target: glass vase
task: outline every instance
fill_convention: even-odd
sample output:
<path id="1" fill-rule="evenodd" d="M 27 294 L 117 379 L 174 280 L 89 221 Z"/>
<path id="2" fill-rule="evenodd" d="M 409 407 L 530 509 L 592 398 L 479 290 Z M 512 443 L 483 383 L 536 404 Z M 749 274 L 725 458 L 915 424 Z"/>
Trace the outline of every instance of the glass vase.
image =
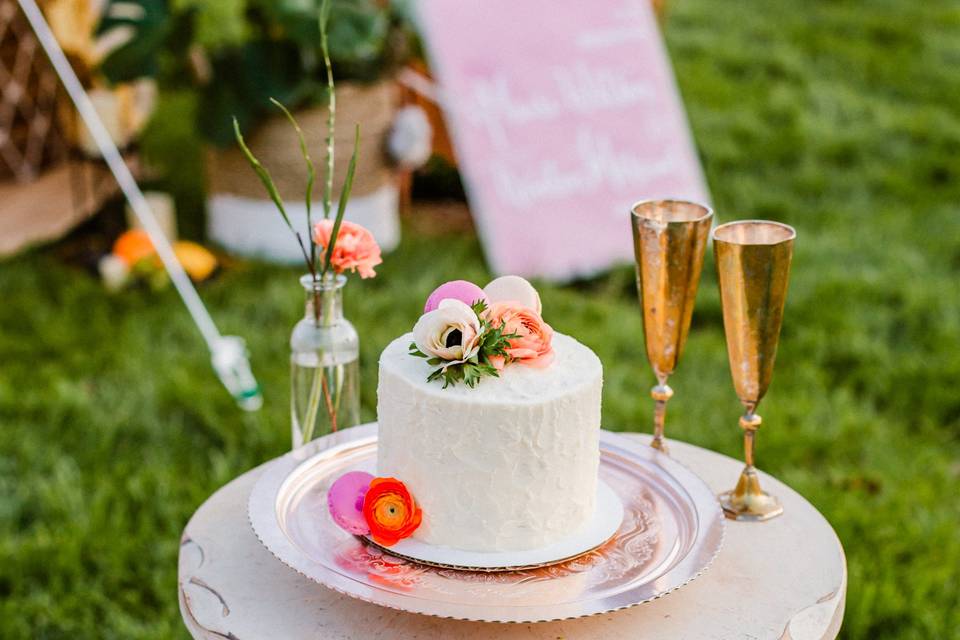
<path id="1" fill-rule="evenodd" d="M 343 317 L 342 302 L 342 291 L 347 279 L 344 275 L 329 276 L 317 281 L 309 274 L 299 279 L 306 293 L 305 317 L 295 325 L 290 339 L 291 355 L 291 395 L 292 447 L 297 448 L 321 436 L 359 423 L 359 337 L 353 325 Z"/>

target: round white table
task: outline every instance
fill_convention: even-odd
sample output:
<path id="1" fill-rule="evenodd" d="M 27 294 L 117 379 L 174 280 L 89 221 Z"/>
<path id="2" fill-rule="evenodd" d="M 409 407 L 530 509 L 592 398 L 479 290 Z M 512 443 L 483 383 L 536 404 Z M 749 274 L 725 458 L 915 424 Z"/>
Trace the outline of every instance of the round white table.
<path id="1" fill-rule="evenodd" d="M 193 515 L 182 536 L 179 558 L 179 603 L 185 625 L 194 638 L 207 640 L 298 639 L 504 638 L 513 639 L 602 638 L 606 640 L 637 638 L 822 640 L 836 638 L 842 621 L 847 583 L 846 561 L 840 541 L 825 518 L 801 496 L 769 475 L 761 474 L 764 488 L 777 495 L 785 506 L 785 514 L 763 524 L 728 521 L 723 547 L 712 566 L 695 581 L 660 599 L 615 613 L 558 622 L 530 624 L 505 624 L 466 622 L 405 613 L 356 600 L 320 586 L 285 566 L 258 542 L 247 519 L 247 500 L 252 486 L 262 471 L 263 465 L 240 476 L 216 492 Z M 698 474 L 717 493 L 735 484 L 743 462 L 679 441 L 669 441 L 670 454 Z M 629 435 L 649 442 L 649 435 Z"/>

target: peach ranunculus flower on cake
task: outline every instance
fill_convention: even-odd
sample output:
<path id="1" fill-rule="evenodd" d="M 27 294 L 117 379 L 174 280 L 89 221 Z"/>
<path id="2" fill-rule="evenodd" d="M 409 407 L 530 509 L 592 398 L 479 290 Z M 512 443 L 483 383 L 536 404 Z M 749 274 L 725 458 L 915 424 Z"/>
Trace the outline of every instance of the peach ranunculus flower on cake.
<path id="1" fill-rule="evenodd" d="M 495 302 L 485 313 L 486 320 L 494 327 L 503 327 L 503 334 L 517 334 L 517 337 L 511 338 L 506 351 L 511 361 L 535 367 L 545 367 L 552 363 L 555 355 L 552 346 L 553 330 L 534 309 L 514 301 Z M 502 369 L 505 363 L 500 357 L 491 362 L 498 369 Z"/>
<path id="2" fill-rule="evenodd" d="M 363 279 L 376 276 L 374 267 L 382 263 L 381 250 L 372 233 L 362 226 L 343 219 L 339 230 L 331 260 L 331 266 L 337 274 L 347 271 L 357 271 Z M 330 242 L 334 221 L 326 219 L 314 224 L 314 240 L 325 252 Z"/>

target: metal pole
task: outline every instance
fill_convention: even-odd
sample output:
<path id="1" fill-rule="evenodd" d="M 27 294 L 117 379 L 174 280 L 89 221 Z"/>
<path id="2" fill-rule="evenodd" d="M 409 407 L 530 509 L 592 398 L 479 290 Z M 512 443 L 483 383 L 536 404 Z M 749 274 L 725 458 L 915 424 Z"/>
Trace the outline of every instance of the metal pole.
<path id="1" fill-rule="evenodd" d="M 232 336 L 221 336 L 188 276 L 177 259 L 169 242 L 158 223 L 148 203 L 57 41 L 35 0 L 18 0 L 21 8 L 31 25 L 57 74 L 133 211 L 150 237 L 154 247 L 171 280 L 207 344 L 218 375 L 243 409 L 256 410 L 262 405 L 259 389 L 252 375 L 242 339 Z"/>

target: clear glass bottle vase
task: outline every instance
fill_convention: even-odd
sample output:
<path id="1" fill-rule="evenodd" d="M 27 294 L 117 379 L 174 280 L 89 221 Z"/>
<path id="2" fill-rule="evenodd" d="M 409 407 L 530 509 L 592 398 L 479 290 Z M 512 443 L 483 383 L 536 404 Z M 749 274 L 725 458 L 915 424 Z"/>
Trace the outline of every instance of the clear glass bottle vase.
<path id="1" fill-rule="evenodd" d="M 294 449 L 318 437 L 359 423 L 359 337 L 353 325 L 343 317 L 342 302 L 342 291 L 347 279 L 344 275 L 328 276 L 320 281 L 307 274 L 300 281 L 306 293 L 306 310 L 304 318 L 296 324 L 290 337 L 291 357 L 291 397 L 292 443 Z"/>

